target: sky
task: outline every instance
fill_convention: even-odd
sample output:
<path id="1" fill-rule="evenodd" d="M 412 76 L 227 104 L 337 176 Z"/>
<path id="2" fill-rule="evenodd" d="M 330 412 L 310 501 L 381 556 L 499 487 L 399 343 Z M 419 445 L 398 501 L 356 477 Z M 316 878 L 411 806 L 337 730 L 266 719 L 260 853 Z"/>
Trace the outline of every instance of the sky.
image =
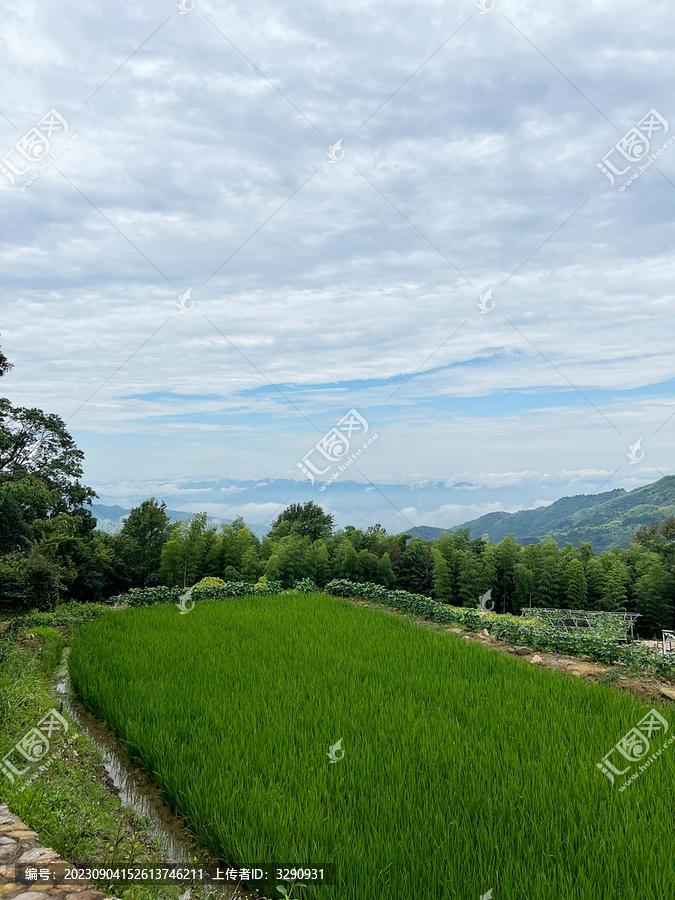
<path id="1" fill-rule="evenodd" d="M 199 0 L 24 2 L 2 4 L 0 67 L 1 343 L 14 368 L 0 386 L 11 402 L 60 414 L 85 456 L 84 479 L 105 503 L 129 506 L 153 494 L 176 508 L 265 524 L 290 501 L 314 500 L 334 515 L 338 525 L 380 523 L 395 533 L 420 524 L 450 527 L 487 512 L 543 506 L 562 496 L 641 486 L 673 472 L 675 362 L 672 353 L 675 270 L 675 116 L 672 38 L 675 8 L 663 0 L 640 5 L 616 0 L 417 2 L 218 3 Z"/>

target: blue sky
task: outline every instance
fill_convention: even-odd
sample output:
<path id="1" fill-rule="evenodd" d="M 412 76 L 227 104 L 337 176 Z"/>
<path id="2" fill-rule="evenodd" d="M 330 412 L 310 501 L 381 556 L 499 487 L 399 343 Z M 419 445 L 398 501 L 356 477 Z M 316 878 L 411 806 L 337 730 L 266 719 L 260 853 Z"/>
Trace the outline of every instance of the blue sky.
<path id="1" fill-rule="evenodd" d="M 105 502 L 128 505 L 154 493 L 183 508 L 262 523 L 278 509 L 292 480 L 291 499 L 313 499 L 335 514 L 339 525 L 381 522 L 395 532 L 416 524 L 451 526 L 487 511 L 542 505 L 564 495 L 640 486 L 672 472 L 675 365 L 673 361 L 675 146 L 663 146 L 675 133 L 672 47 L 675 10 L 664 1 L 636 7 L 625 2 L 468 2 L 218 3 L 132 2 L 56 5 L 29 0 L 3 9 L 0 110 L 3 167 L 26 173 L 0 177 L 3 216 L 1 345 L 16 367 L 1 383 L 11 401 L 59 413 L 86 454 L 85 477 Z M 349 410 L 356 410 L 369 431 L 334 449 L 336 466 L 376 433 L 377 439 L 323 492 L 297 466 Z M 598 165 L 627 171 L 611 182 Z"/>

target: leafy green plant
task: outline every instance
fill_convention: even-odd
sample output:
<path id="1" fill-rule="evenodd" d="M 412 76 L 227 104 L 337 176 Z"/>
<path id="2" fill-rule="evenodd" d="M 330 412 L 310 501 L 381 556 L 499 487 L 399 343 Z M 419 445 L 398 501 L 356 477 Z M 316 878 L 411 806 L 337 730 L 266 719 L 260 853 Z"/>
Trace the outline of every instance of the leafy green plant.
<path id="1" fill-rule="evenodd" d="M 589 624 L 589 628 L 568 628 L 569 633 L 574 633 L 591 635 L 609 640 L 625 639 L 631 624 L 621 617 L 605 611 L 587 611 L 582 614 Z M 541 622 L 554 627 L 560 626 L 565 622 L 570 620 L 571 612 L 563 609 L 557 610 L 547 610 L 545 613 L 537 608 L 532 608 L 532 612 L 537 616 Z"/>
<path id="2" fill-rule="evenodd" d="M 306 578 L 297 582 L 294 589 L 300 593 L 317 593 L 319 589 L 315 583 L 311 578 Z"/>
<path id="3" fill-rule="evenodd" d="M 184 592 L 182 588 L 177 587 L 155 586 L 156 587 L 134 588 L 130 589 L 127 595 L 121 595 L 117 599 L 131 606 L 149 606 L 162 603 L 178 603 L 181 596 Z"/>
<path id="4" fill-rule="evenodd" d="M 254 584 L 243 582 L 229 582 L 215 583 L 215 579 L 204 579 L 192 588 L 191 599 L 196 600 L 220 600 L 251 595 L 266 595 L 280 593 L 283 589 L 281 582 L 270 582 L 265 578 Z"/>
<path id="5" fill-rule="evenodd" d="M 57 606 L 53 612 L 34 612 L 13 617 L 6 626 L 5 633 L 8 637 L 16 634 L 20 631 L 25 631 L 41 626 L 50 627 L 77 626 L 93 620 L 110 609 L 107 605 L 96 603 L 84 603 L 76 601 L 72 601 Z"/>

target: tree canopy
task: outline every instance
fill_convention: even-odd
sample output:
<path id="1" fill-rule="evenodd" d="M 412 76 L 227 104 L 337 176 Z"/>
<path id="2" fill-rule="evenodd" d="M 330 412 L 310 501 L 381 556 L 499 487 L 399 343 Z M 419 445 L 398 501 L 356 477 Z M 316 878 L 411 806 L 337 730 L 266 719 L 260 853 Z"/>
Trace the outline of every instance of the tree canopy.
<path id="1" fill-rule="evenodd" d="M 290 534 L 295 534 L 309 538 L 310 543 L 329 536 L 334 524 L 334 517 L 330 514 L 325 513 L 323 509 L 311 500 L 303 504 L 293 503 L 279 514 L 272 524 L 269 536 L 272 539 Z"/>

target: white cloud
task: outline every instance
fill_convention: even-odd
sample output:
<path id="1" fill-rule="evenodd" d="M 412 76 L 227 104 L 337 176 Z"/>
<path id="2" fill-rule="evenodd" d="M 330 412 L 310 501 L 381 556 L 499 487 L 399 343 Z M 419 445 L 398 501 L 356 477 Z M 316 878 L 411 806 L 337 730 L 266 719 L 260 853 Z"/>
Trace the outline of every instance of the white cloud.
<path id="1" fill-rule="evenodd" d="M 155 493 L 182 477 L 296 478 L 298 459 L 352 405 L 364 413 L 381 437 L 362 462 L 364 476 L 375 482 L 464 481 L 496 493 L 546 486 L 563 494 L 632 482 L 665 469 L 672 455 L 672 392 L 675 369 L 670 344 L 674 297 L 672 190 L 658 172 L 649 172 L 621 195 L 595 167 L 617 139 L 654 106 L 675 126 L 669 58 L 674 11 L 664 2 L 651 3 L 637 18 L 628 2 L 572 0 L 561 12 L 533 0 L 499 0 L 499 14 L 472 17 L 442 48 L 438 46 L 474 11 L 434 2 L 354 3 L 219 5 L 202 2 L 193 16 L 178 16 L 174 4 L 99 6 L 74 0 L 66 23 L 58 6 L 32 0 L 7 10 L 1 74 L 15 89 L 3 102 L 0 133 L 6 151 L 53 106 L 63 113 L 79 137 L 54 167 L 23 192 L 1 185 L 5 223 L 2 346 L 16 368 L 1 384 L 12 401 L 60 413 L 87 452 L 86 478 L 122 491 L 135 479 Z M 642 434 L 645 466 L 629 467 L 625 450 Z M 665 177 L 675 178 L 675 147 L 658 162 Z M 475 304 L 491 286 L 496 307 L 482 316 Z M 195 308 L 180 315 L 175 302 L 190 286 Z M 333 166 L 325 153 L 341 137 L 346 156 Z M 454 516 L 452 502 L 435 511 Z"/>

